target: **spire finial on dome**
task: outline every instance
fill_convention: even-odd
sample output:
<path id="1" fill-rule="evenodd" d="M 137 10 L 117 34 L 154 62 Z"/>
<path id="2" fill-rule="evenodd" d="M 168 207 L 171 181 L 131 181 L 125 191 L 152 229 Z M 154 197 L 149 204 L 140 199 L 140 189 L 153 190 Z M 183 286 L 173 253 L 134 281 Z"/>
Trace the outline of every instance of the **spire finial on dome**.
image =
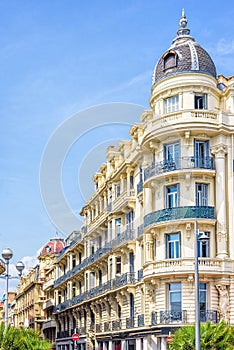
<path id="1" fill-rule="evenodd" d="M 183 7 L 182 12 L 181 18 L 179 22 L 180 28 L 177 32 L 178 37 L 179 36 L 188 35 L 190 34 L 190 29 L 187 28 L 187 25 L 188 21 L 185 15 L 184 9 Z"/>

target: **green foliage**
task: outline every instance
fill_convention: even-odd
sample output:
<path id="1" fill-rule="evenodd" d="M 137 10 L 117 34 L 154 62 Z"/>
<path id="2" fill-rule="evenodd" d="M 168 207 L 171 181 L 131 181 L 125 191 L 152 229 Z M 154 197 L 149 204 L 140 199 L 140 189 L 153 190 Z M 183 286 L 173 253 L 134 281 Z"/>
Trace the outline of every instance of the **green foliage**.
<path id="1" fill-rule="evenodd" d="M 234 327 L 229 325 L 225 322 L 221 322 L 216 325 L 209 323 L 202 323 L 200 329 L 200 350 L 234 350 Z M 181 349 L 186 350 L 195 350 L 195 326 L 184 326 L 175 331 L 172 335 L 172 340 L 169 344 L 169 350 L 177 350 Z"/>
<path id="2" fill-rule="evenodd" d="M 9 326 L 5 329 L 4 323 L 0 323 L 0 350 L 50 350 L 52 344 L 48 340 L 41 338 L 40 333 L 32 329 L 20 328 L 16 328 Z"/>

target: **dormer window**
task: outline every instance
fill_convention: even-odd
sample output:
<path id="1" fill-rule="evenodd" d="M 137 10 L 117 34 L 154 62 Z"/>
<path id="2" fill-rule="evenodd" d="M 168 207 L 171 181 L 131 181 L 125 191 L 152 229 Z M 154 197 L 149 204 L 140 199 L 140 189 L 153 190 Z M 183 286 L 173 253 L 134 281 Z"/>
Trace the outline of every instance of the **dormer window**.
<path id="1" fill-rule="evenodd" d="M 164 70 L 169 70 L 167 69 L 173 68 L 177 66 L 177 56 L 175 52 L 171 52 L 167 53 L 164 57 Z"/>
<path id="2" fill-rule="evenodd" d="M 51 250 L 50 246 L 46 246 L 45 251 L 46 249 L 46 253 L 50 253 L 51 251 Z"/>

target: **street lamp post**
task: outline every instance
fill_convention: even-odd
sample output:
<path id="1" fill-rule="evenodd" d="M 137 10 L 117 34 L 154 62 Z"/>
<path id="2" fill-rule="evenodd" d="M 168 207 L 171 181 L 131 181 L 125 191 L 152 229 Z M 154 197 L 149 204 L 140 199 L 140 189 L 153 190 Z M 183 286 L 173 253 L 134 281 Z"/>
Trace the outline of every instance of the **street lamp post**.
<path id="1" fill-rule="evenodd" d="M 10 260 L 13 256 L 13 251 L 9 248 L 4 248 L 2 252 L 2 256 L 5 261 L 6 265 L 6 272 L 5 274 L 0 277 L 2 277 L 6 279 L 6 289 L 5 308 L 5 328 L 9 327 L 8 326 L 8 305 L 9 307 L 8 300 L 8 293 L 9 279 L 12 278 L 18 278 L 16 277 L 11 277 L 9 274 L 9 264 Z M 16 264 L 16 268 L 19 272 L 19 276 L 21 276 L 24 268 L 24 265 L 22 261 L 20 261 Z"/>
<path id="2" fill-rule="evenodd" d="M 198 265 L 199 267 L 198 256 L 198 242 L 200 242 L 203 244 L 209 240 L 209 237 L 203 232 L 199 232 L 198 228 L 198 224 L 196 220 L 194 230 L 194 247 L 195 267 L 195 348 L 196 350 L 200 350 L 200 307 L 199 278 L 199 270 Z"/>

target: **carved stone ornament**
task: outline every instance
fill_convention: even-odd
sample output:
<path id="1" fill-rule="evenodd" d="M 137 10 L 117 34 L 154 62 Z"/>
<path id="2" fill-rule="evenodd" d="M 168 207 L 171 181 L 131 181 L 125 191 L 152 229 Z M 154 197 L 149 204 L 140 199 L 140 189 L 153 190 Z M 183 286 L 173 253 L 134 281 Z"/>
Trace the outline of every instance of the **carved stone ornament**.
<path id="1" fill-rule="evenodd" d="M 230 302 L 229 301 L 229 297 L 228 286 L 224 284 L 218 284 L 220 285 L 216 285 L 216 287 L 219 293 L 219 305 L 220 321 L 223 321 L 221 320 L 228 322 L 229 320 L 229 306 Z"/>

